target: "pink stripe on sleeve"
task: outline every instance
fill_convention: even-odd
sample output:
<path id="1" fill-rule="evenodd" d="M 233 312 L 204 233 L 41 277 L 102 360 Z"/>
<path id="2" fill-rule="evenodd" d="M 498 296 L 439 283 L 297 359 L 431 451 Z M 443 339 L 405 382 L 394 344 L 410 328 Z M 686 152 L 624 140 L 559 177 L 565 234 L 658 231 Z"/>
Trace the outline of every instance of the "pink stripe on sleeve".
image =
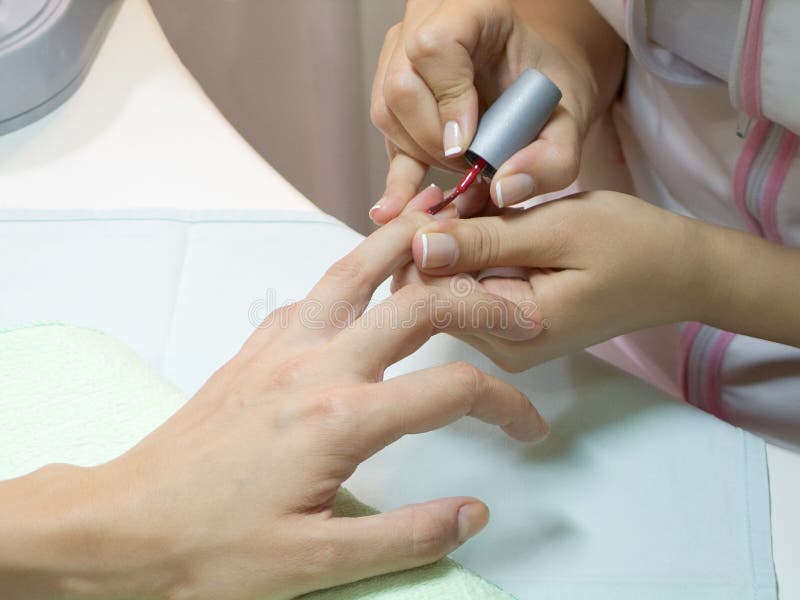
<path id="1" fill-rule="evenodd" d="M 762 118 L 761 105 L 761 91 L 760 72 L 762 48 L 762 25 L 765 0 L 751 0 L 748 20 L 742 52 L 741 84 L 742 88 L 742 101 L 746 112 L 753 118 Z"/>
<path id="2" fill-rule="evenodd" d="M 697 336 L 703 325 L 697 322 L 687 322 L 681 335 L 680 348 L 681 363 L 680 380 L 680 388 L 682 391 L 683 397 L 686 402 L 690 402 L 688 384 L 689 386 L 689 365 L 692 346 Z"/>
<path id="3" fill-rule="evenodd" d="M 751 233 L 761 236 L 761 227 L 754 217 L 750 214 L 746 204 L 747 183 L 750 171 L 758 153 L 763 144 L 771 125 L 768 120 L 759 120 L 748 134 L 742 152 L 737 161 L 734 176 L 734 198 L 737 206 L 746 222 Z"/>
<path id="4" fill-rule="evenodd" d="M 706 360 L 704 379 L 704 397 L 708 411 L 719 418 L 724 419 L 722 408 L 722 378 L 721 374 L 723 358 L 729 345 L 736 335 L 726 331 L 721 331 L 715 340 Z"/>
<path id="5" fill-rule="evenodd" d="M 780 144 L 765 184 L 760 209 L 760 219 L 766 238 L 782 244 L 782 241 L 777 222 L 777 201 L 784 182 L 800 145 L 800 137 L 786 130 L 782 136 Z"/>

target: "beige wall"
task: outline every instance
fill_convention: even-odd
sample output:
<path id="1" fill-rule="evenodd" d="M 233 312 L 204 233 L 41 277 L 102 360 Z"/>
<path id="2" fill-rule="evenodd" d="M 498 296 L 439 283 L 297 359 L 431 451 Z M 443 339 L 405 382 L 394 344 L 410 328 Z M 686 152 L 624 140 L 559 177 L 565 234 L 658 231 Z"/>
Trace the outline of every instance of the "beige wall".
<path id="1" fill-rule="evenodd" d="M 321 207 L 363 232 L 371 228 L 366 211 L 380 197 L 387 169 L 382 139 L 369 122 L 369 90 L 378 54 L 386 29 L 401 18 L 404 0 L 150 0 L 174 48 L 220 109 L 248 140 L 289 181 Z"/>

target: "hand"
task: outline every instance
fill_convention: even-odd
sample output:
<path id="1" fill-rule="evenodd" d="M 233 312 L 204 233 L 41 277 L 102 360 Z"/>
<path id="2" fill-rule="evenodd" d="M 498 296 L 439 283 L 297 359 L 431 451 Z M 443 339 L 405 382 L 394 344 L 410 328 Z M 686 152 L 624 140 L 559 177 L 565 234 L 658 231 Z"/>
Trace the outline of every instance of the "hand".
<path id="1" fill-rule="evenodd" d="M 384 368 L 416 350 L 435 332 L 449 328 L 453 319 L 439 323 L 431 306 L 457 300 L 464 311 L 489 300 L 513 311 L 511 303 L 479 293 L 457 298 L 440 287 L 409 286 L 364 313 L 376 286 L 411 258 L 410 244 L 415 231 L 433 219 L 415 211 L 370 236 L 349 255 L 334 265 L 303 301 L 273 312 L 231 361 L 221 368 L 177 414 L 122 457 L 92 470 L 93 512 L 101 520 L 81 537 L 81 548 L 91 548 L 95 557 L 70 574 L 69 591 L 90 591 L 98 597 L 115 597 L 113 585 L 121 585 L 141 598 L 181 597 L 201 599 L 288 598 L 310 591 L 431 562 L 453 550 L 487 523 L 487 507 L 475 498 L 446 498 L 363 518 L 333 518 L 332 503 L 341 483 L 353 473 L 359 463 L 405 434 L 430 431 L 467 415 L 501 426 L 511 437 L 528 442 L 544 435 L 546 426 L 527 398 L 513 387 L 464 363 L 445 365 L 383 381 Z M 492 325 L 487 316 L 471 320 L 470 331 L 484 334 Z M 511 323 L 502 335 L 523 340 L 531 331 Z M 104 572 L 88 576 L 89 565 Z"/>
<path id="2" fill-rule="evenodd" d="M 490 191 L 493 202 L 500 207 L 515 204 L 535 195 L 564 188 L 577 177 L 581 145 L 591 120 L 607 105 L 622 73 L 624 47 L 601 17 L 584 0 L 564 0 L 558 3 L 535 3 L 515 11 L 509 0 L 408 0 L 404 20 L 388 30 L 372 89 L 371 114 L 373 122 L 386 136 L 390 165 L 385 195 L 369 213 L 376 223 L 383 224 L 395 217 L 418 190 L 430 165 L 462 172 L 467 164 L 461 157 L 475 135 L 480 111 L 489 105 L 527 68 L 536 68 L 552 79 L 563 92 L 562 102 L 536 141 L 509 159 L 494 176 Z M 601 38 L 595 45 L 589 38 Z M 598 76 L 610 81 L 598 82 Z"/>
<path id="3" fill-rule="evenodd" d="M 711 256 L 708 233 L 712 226 L 655 207 L 637 198 L 614 192 L 594 192 L 544 204 L 525 211 L 505 211 L 502 216 L 441 220 L 422 227 L 412 242 L 415 267 L 405 268 L 396 275 L 392 287 L 397 290 L 410 283 L 452 287 L 449 275 L 476 272 L 492 267 L 523 266 L 530 270 L 527 281 L 490 277 L 474 284 L 479 291 L 504 296 L 519 306 L 526 302 L 536 307 L 535 318 L 543 323 L 543 333 L 534 339 L 519 341 L 503 340 L 484 332 L 466 332 L 462 337 L 507 370 L 517 371 L 630 331 L 665 323 L 704 318 L 717 278 L 703 257 Z"/>

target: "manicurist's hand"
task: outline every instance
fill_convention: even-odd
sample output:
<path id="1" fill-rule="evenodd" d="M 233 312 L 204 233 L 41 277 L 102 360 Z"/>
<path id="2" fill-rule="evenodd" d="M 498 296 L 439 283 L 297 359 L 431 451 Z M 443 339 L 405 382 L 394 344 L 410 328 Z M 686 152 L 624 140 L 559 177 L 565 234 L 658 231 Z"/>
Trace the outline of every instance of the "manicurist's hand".
<path id="1" fill-rule="evenodd" d="M 384 369 L 420 347 L 433 333 L 457 326 L 454 311 L 465 311 L 470 332 L 480 335 L 496 328 L 488 313 L 473 308 L 488 301 L 514 314 L 514 304 L 478 291 L 466 297 L 436 286 L 409 285 L 365 312 L 375 287 L 411 258 L 411 242 L 416 230 L 433 219 L 418 212 L 405 215 L 377 232 L 330 269 L 304 300 L 273 312 L 234 357 L 174 416 L 122 457 L 96 468 L 49 467 L 26 478 L 0 483 L 0 505 L 13 522 L 0 520 L 0 578 L 4 598 L 190 598 L 194 600 L 283 599 L 316 589 L 433 562 L 461 544 L 485 526 L 489 515 L 483 502 L 469 497 L 444 498 L 361 519 L 331 516 L 336 491 L 362 461 L 404 435 L 433 430 L 467 415 L 499 426 L 516 440 L 532 441 L 546 434 L 546 425 L 526 397 L 515 388 L 464 363 L 441 366 L 383 381 Z M 535 328 L 511 319 L 500 334 L 517 341 L 530 337 Z"/>
<path id="2" fill-rule="evenodd" d="M 534 339 L 518 341 L 504 340 L 485 332 L 463 332 L 463 337 L 507 370 L 519 370 L 630 331 L 669 322 L 704 318 L 720 286 L 708 262 L 711 226 L 659 209 L 637 198 L 614 192 L 593 192 L 544 204 L 525 211 L 506 211 L 500 216 L 442 220 L 429 223 L 418 231 L 413 242 L 414 265 L 400 270 L 392 284 L 396 290 L 409 283 L 441 286 L 443 290 L 470 285 L 481 292 L 502 295 L 518 305 L 528 305 L 532 318 L 541 324 L 541 333 Z M 490 277 L 477 281 L 466 273 L 485 273 L 487 268 L 525 266 L 529 277 L 525 280 Z M 458 284 L 449 275 L 460 274 Z"/>
<path id="3" fill-rule="evenodd" d="M 607 23 L 595 11 L 587 0 L 560 0 L 556 2 L 540 2 L 500 0 L 409 0 L 403 21 L 388 30 L 372 88 L 371 114 L 374 124 L 385 134 L 390 164 L 385 193 L 369 214 L 380 225 L 396 217 L 417 191 L 429 166 L 462 171 L 467 163 L 461 158 L 476 132 L 479 116 L 526 68 L 536 68 L 552 79 L 563 92 L 562 102 L 537 141 L 510 158 L 497 172 L 490 187 L 491 199 L 499 206 L 510 206 L 535 195 L 567 187 L 577 176 L 581 144 L 591 122 L 609 103 L 619 83 L 623 67 L 624 46 Z"/>
<path id="4" fill-rule="evenodd" d="M 537 323 L 538 336 L 524 340 L 503 339 L 491 331 L 462 331 L 457 334 L 509 371 L 521 370 L 550 359 L 638 329 L 674 322 L 699 321 L 732 332 L 800 347 L 800 249 L 775 244 L 747 233 L 680 216 L 628 195 L 600 190 L 551 202 L 523 211 L 508 209 L 497 216 L 457 219 L 450 208 L 445 218 L 428 223 L 417 232 L 413 242 L 414 263 L 398 270 L 391 287 L 397 291 L 410 284 L 436 286 L 446 290 L 470 290 L 506 297 L 517 307 L 524 307 L 529 320 Z M 418 196 L 409 206 L 425 208 L 441 200 L 441 192 L 432 187 Z M 523 266 L 513 271 L 528 274 L 524 279 L 487 276 L 500 269 Z"/>

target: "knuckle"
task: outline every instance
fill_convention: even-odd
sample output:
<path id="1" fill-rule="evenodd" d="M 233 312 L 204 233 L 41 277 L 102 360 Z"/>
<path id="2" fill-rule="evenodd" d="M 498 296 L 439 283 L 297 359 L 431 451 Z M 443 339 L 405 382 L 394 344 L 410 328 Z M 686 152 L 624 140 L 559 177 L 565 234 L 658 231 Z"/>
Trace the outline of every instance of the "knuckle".
<path id="1" fill-rule="evenodd" d="M 308 419 L 327 428 L 334 429 L 340 429 L 349 421 L 348 417 L 350 404 L 348 394 L 343 390 L 334 388 L 320 392 L 312 396 L 308 401 L 306 408 L 305 414 Z"/>
<path id="2" fill-rule="evenodd" d="M 324 278 L 348 283 L 357 286 L 363 284 L 364 275 L 366 266 L 361 258 L 351 254 L 337 261 L 329 267 Z"/>
<path id="3" fill-rule="evenodd" d="M 302 355 L 299 355 L 283 361 L 274 367 L 271 380 L 274 385 L 278 387 L 286 387 L 291 386 L 301 381 L 307 369 L 309 362 L 308 358 Z"/>
<path id="4" fill-rule="evenodd" d="M 474 234 L 472 237 L 470 246 L 471 254 L 477 264 L 483 266 L 491 266 L 495 265 L 500 257 L 501 249 L 501 242 L 499 233 L 494 227 L 490 226 L 485 223 L 477 222 L 474 227 Z"/>
<path id="5" fill-rule="evenodd" d="M 250 350 L 257 351 L 264 341 L 258 331 L 270 329 L 284 329 L 294 322 L 302 311 L 302 301 L 286 304 L 273 309 L 262 318 L 260 313 L 262 309 L 269 309 L 269 298 L 265 301 L 260 300 L 253 302 L 250 306 L 248 316 L 257 331 L 244 343 L 243 350 L 249 351 Z"/>
<path id="6" fill-rule="evenodd" d="M 438 25 L 432 24 L 427 24 L 419 27 L 407 40 L 405 46 L 406 54 L 410 61 L 414 63 L 437 57 L 448 42 L 448 36 L 446 30 Z"/>
<path id="7" fill-rule="evenodd" d="M 410 527 L 411 535 L 411 554 L 427 562 L 431 562 L 444 555 L 449 547 L 454 545 L 450 528 L 443 518 L 423 508 L 418 508 L 412 512 Z"/>
<path id="8" fill-rule="evenodd" d="M 465 361 L 461 361 L 453 365 L 454 377 L 457 383 L 464 391 L 467 396 L 478 396 L 485 392 L 487 386 L 486 375 L 471 363 Z"/>
<path id="9" fill-rule="evenodd" d="M 383 93 L 385 99 L 389 107 L 401 107 L 413 104 L 417 98 L 420 84 L 413 72 L 404 69 L 395 71 L 387 76 L 384 84 Z"/>
<path id="10" fill-rule="evenodd" d="M 297 301 L 276 308 L 271 314 L 273 322 L 276 322 L 280 325 L 285 324 L 297 318 L 302 311 L 305 301 Z"/>

